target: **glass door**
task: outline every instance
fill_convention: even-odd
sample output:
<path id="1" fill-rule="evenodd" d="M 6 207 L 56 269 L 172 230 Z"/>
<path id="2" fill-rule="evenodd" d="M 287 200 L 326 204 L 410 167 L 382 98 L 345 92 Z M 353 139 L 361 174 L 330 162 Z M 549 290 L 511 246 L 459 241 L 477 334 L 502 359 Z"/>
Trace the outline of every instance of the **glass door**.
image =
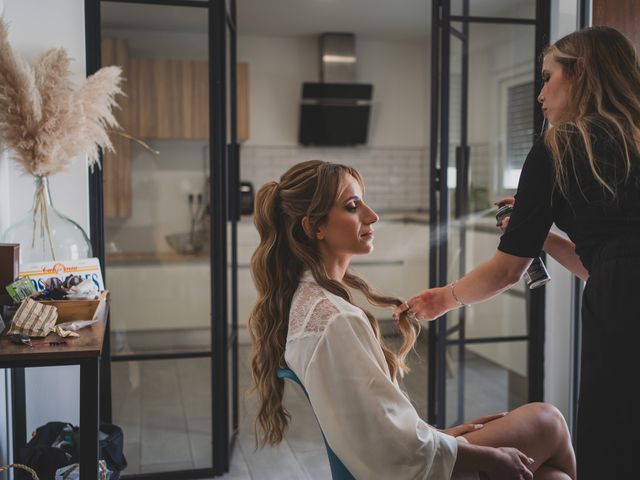
<path id="1" fill-rule="evenodd" d="M 444 1 L 433 4 L 432 63 L 431 186 L 430 223 L 431 237 L 430 260 L 430 286 L 449 284 L 494 254 L 501 232 L 496 226 L 494 200 L 514 194 L 521 167 L 541 123 L 535 110 L 537 54 L 543 46 L 543 33 L 548 32 L 548 1 L 471 2 L 467 0 Z M 453 311 L 432 323 L 429 332 L 429 421 L 439 426 L 449 426 L 493 412 L 510 410 L 524 403 L 542 398 L 542 360 L 544 323 L 544 288 L 529 291 L 523 283 L 487 302 Z"/>
<path id="2" fill-rule="evenodd" d="M 109 338 L 105 347 L 108 364 L 103 371 L 103 400 L 111 391 L 111 401 L 103 401 L 102 418 L 123 427 L 128 468 L 122 473 L 127 478 L 207 478 L 227 472 L 237 423 L 237 330 L 234 202 L 229 193 L 237 190 L 237 166 L 235 122 L 235 3 L 203 0 L 87 1 L 87 30 L 100 32 L 93 53 L 100 60 L 93 66 L 120 65 L 125 79 L 118 113 L 122 131 L 112 136 L 115 152 L 105 152 L 100 180 L 92 182 L 92 200 L 101 207 L 92 210 L 92 225 L 104 224 L 102 249 L 95 249 L 102 257 L 106 282 L 112 298 Z"/>

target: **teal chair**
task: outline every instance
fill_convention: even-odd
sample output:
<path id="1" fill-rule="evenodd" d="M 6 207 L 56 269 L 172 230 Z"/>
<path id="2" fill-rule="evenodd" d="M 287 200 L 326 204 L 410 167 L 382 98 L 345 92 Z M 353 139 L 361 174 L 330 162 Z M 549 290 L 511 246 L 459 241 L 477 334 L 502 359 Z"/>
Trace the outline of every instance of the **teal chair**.
<path id="1" fill-rule="evenodd" d="M 326 448 L 333 480 L 355 480 L 355 479 L 333 451 L 327 442 L 323 433 L 322 435 Z M 288 378 L 298 384 L 302 389 L 308 400 L 308 394 L 304 386 L 294 372 L 288 369 L 278 369 L 277 376 L 282 379 Z"/>

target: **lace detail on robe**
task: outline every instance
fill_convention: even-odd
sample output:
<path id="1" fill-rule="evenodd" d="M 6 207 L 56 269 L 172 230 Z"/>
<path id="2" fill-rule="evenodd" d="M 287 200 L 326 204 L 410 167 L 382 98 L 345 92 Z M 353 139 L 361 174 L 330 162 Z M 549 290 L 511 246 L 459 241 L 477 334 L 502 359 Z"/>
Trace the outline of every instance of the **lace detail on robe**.
<path id="1" fill-rule="evenodd" d="M 287 338 L 287 342 L 300 338 L 314 336 L 320 336 L 325 330 L 329 322 L 336 314 L 340 313 L 339 309 L 327 298 L 322 288 L 314 282 L 301 281 L 292 299 L 289 320 L 289 326 Z"/>

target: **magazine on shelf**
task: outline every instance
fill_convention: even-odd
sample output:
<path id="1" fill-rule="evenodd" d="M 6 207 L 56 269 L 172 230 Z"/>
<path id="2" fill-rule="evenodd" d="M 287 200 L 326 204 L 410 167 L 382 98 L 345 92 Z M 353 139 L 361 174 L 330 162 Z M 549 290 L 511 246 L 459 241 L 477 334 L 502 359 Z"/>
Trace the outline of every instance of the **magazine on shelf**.
<path id="1" fill-rule="evenodd" d="M 33 281 L 34 285 L 39 292 L 45 289 L 45 282 L 49 279 L 56 277 L 62 282 L 70 275 L 78 275 L 83 279 L 91 279 L 99 291 L 104 291 L 104 285 L 99 260 L 95 257 L 75 260 L 65 260 L 34 262 L 20 265 L 19 278 L 26 277 Z"/>

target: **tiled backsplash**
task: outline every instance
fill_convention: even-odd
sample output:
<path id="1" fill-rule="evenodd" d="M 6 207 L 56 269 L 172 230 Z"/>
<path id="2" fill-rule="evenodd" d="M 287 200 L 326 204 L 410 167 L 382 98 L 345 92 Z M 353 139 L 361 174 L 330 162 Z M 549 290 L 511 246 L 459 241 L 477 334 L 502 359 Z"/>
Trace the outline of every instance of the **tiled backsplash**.
<path id="1" fill-rule="evenodd" d="M 205 191 L 208 151 L 204 142 L 180 141 L 156 141 L 152 145 L 163 153 L 157 157 L 138 146 L 133 147 L 132 177 L 133 185 L 133 215 L 126 219 L 106 221 L 108 251 L 112 253 L 121 252 L 171 252 L 166 240 L 166 235 L 188 232 L 190 225 L 189 194 L 196 195 Z M 293 146 L 241 146 L 241 180 L 252 182 L 256 191 L 267 181 L 276 180 L 290 167 L 304 160 L 319 159 L 349 165 L 358 169 L 366 183 L 366 202 L 380 213 L 429 211 L 429 147 L 376 147 L 320 148 Z M 491 179 L 496 177 L 491 148 L 486 144 L 472 144 L 471 148 L 472 186 L 486 188 L 487 201 L 495 198 L 491 192 Z"/>
<path id="2" fill-rule="evenodd" d="M 275 147 L 271 146 L 242 146 L 241 151 L 241 180 L 252 182 L 256 190 L 267 181 L 277 180 L 290 167 L 303 160 L 317 159 L 345 164 L 357 168 L 365 180 L 367 202 L 375 209 L 382 211 L 396 211 L 407 212 L 421 210 L 428 211 L 429 193 L 429 148 L 405 147 L 383 147 L 319 148 L 292 146 Z M 470 144 L 472 166 L 471 179 L 472 186 L 487 188 L 487 194 L 491 196 L 492 181 L 497 165 L 492 164 L 489 144 Z"/>
<path id="3" fill-rule="evenodd" d="M 428 185 L 429 179 L 428 148 L 401 148 L 397 147 L 387 148 L 366 147 L 346 148 L 321 148 L 290 146 L 277 147 L 243 146 L 241 150 L 241 180 L 252 182 L 256 190 L 267 181 L 277 180 L 291 166 L 305 160 L 317 159 L 345 164 L 356 168 L 365 180 L 367 201 L 374 209 L 391 211 L 396 210 L 405 211 L 424 210 L 428 208 Z"/>

